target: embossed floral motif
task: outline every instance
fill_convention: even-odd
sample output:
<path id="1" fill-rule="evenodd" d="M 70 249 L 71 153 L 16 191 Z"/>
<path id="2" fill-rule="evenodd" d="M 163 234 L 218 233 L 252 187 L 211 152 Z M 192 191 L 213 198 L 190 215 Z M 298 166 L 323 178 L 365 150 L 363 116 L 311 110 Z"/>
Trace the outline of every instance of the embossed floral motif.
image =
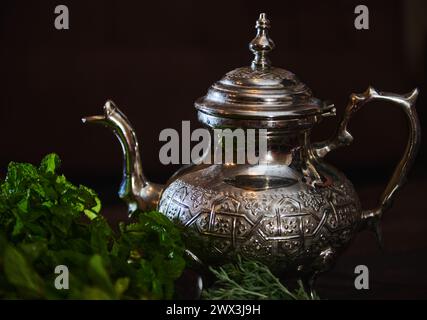
<path id="1" fill-rule="evenodd" d="M 307 235 L 313 234 L 314 230 L 315 231 L 318 224 L 311 216 L 307 216 L 303 218 L 302 219 L 302 225 L 304 234 Z"/>
<path id="2" fill-rule="evenodd" d="M 301 212 L 301 204 L 297 201 L 289 197 L 285 196 L 275 205 L 275 212 L 281 214 L 290 214 L 297 213 Z"/>
<path id="3" fill-rule="evenodd" d="M 208 214 L 204 214 L 199 218 L 197 223 L 202 232 L 204 232 L 208 231 L 209 227 L 209 216 Z"/>
<path id="4" fill-rule="evenodd" d="M 357 197 L 352 190 L 347 186 L 343 184 L 339 184 L 341 185 L 336 185 L 332 186 L 325 190 L 323 197 L 335 205 L 339 205 L 343 203 L 345 203 L 352 202 L 355 197 Z"/>
<path id="5" fill-rule="evenodd" d="M 270 208 L 269 203 L 267 198 L 263 198 L 261 199 L 249 197 L 244 197 L 242 200 L 243 204 L 243 208 L 249 211 L 255 216 L 256 216 L 261 212 L 268 212 Z"/>
<path id="6" fill-rule="evenodd" d="M 242 219 L 237 219 L 235 227 L 235 231 L 237 236 L 239 237 L 243 236 L 250 230 L 250 226 L 249 223 Z"/>
<path id="7" fill-rule="evenodd" d="M 264 229 L 268 234 L 272 236 L 276 234 L 278 230 L 277 231 L 276 221 L 275 223 L 274 219 L 269 219 L 264 221 Z"/>
<path id="8" fill-rule="evenodd" d="M 230 234 L 231 232 L 231 223 L 230 219 L 221 217 L 217 217 L 216 221 L 215 222 L 215 231 L 221 234 Z"/>
<path id="9" fill-rule="evenodd" d="M 279 81 L 285 79 L 291 79 L 294 77 L 293 73 L 283 69 L 277 68 L 272 69 L 267 72 L 260 70 L 254 70 L 250 68 L 246 67 L 242 67 L 234 70 L 226 74 L 225 79 L 252 79 L 277 80 Z"/>
<path id="10" fill-rule="evenodd" d="M 237 213 L 239 212 L 240 204 L 240 202 L 233 198 L 229 197 L 225 197 L 214 201 L 213 210 L 216 212 Z"/>
<path id="11" fill-rule="evenodd" d="M 294 218 L 287 218 L 282 220 L 283 230 L 284 234 L 286 235 L 290 235 L 297 234 L 297 231 L 299 231 L 299 220 L 300 219 L 292 217 Z"/>
<path id="12" fill-rule="evenodd" d="M 176 190 L 176 191 L 173 196 L 173 197 L 181 202 L 183 202 L 186 197 L 188 193 L 187 187 L 185 186 L 183 186 Z"/>
<path id="13" fill-rule="evenodd" d="M 191 202 L 194 209 L 197 209 L 202 206 L 206 207 L 207 206 L 209 201 L 209 197 L 207 193 L 200 191 L 202 190 L 196 190 L 191 194 L 190 198 Z"/>
<path id="14" fill-rule="evenodd" d="M 324 205 L 324 200 L 321 194 L 313 190 L 309 190 L 305 192 L 302 191 L 298 192 L 298 197 L 301 201 L 304 206 L 312 209 L 319 212 L 320 208 Z"/>

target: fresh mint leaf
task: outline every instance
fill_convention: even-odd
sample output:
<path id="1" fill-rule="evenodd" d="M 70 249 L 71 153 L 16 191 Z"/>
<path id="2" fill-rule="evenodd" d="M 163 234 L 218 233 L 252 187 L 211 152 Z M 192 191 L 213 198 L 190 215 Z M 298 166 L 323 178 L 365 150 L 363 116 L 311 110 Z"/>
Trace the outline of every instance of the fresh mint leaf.
<path id="1" fill-rule="evenodd" d="M 47 155 L 43 158 L 39 167 L 39 171 L 44 174 L 55 174 L 56 170 L 60 167 L 60 163 L 61 163 L 59 158 L 57 154 L 52 153 Z"/>
<path id="2" fill-rule="evenodd" d="M 184 248 L 179 232 L 169 220 L 159 212 L 140 213 L 136 222 L 132 224 L 121 224 L 118 233 L 114 232 L 101 214 L 101 202 L 95 191 L 85 186 L 72 184 L 64 175 L 59 173 L 61 161 L 56 154 L 48 154 L 37 168 L 33 164 L 10 162 L 5 180 L 0 183 L 0 272 L 0 293 L 0 298 L 80 299 L 169 299 L 173 297 L 175 280 L 180 276 L 185 266 Z M 54 270 L 57 265 L 66 265 L 69 269 L 69 290 L 57 290 L 54 286 L 55 275 Z"/>
<path id="3" fill-rule="evenodd" d="M 43 282 L 39 275 L 35 272 L 24 256 L 17 249 L 10 245 L 5 248 L 3 260 L 4 270 L 5 275 L 8 281 L 19 289 L 25 289 L 27 293 L 31 296 L 33 295 L 37 297 L 42 295 L 43 287 Z"/>

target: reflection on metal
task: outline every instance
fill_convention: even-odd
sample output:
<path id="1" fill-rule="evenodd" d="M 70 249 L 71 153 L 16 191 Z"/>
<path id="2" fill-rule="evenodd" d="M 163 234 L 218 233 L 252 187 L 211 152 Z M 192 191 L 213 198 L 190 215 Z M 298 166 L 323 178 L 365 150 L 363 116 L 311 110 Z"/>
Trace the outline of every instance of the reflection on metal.
<path id="1" fill-rule="evenodd" d="M 288 178 L 274 176 L 258 175 L 238 175 L 231 178 L 224 179 L 224 183 L 225 182 L 238 188 L 255 191 L 268 190 L 270 189 L 283 188 L 290 186 L 298 182 L 297 180 Z"/>

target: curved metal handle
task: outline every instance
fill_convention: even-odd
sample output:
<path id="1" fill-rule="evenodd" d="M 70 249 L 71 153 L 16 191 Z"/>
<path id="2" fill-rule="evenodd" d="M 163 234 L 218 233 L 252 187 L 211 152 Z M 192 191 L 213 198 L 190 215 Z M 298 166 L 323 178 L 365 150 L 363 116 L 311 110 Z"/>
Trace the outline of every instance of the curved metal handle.
<path id="1" fill-rule="evenodd" d="M 365 219 L 378 221 L 381 217 L 384 211 L 390 207 L 396 193 L 404 184 L 409 170 L 417 153 L 420 141 L 421 132 L 418 117 L 414 105 L 418 95 L 418 90 L 414 89 L 411 93 L 404 95 L 399 95 L 391 93 L 379 92 L 370 86 L 364 93 L 351 95 L 342 120 L 339 126 L 336 136 L 332 139 L 314 149 L 314 153 L 319 157 L 323 157 L 329 152 L 339 147 L 349 145 L 353 140 L 353 138 L 347 129 L 347 125 L 353 114 L 370 101 L 389 101 L 401 107 L 406 114 L 410 130 L 408 142 L 403 156 L 394 171 L 392 176 L 385 189 L 376 208 L 366 210 L 362 212 L 362 218 Z"/>

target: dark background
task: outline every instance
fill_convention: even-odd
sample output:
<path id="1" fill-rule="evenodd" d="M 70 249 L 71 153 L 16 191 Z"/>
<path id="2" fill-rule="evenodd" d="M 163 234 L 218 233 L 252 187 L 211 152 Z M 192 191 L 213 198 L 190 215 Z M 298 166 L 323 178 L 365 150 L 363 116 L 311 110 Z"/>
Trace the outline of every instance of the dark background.
<path id="1" fill-rule="evenodd" d="M 160 144 L 158 137 L 161 130 L 170 127 L 180 130 L 182 120 L 190 120 L 193 127 L 197 126 L 193 100 L 205 94 L 209 86 L 230 70 L 250 63 L 252 56 L 247 46 L 254 35 L 254 24 L 260 12 L 266 12 L 272 23 L 271 35 L 277 46 L 271 54 L 273 64 L 293 71 L 311 88 L 317 97 L 334 102 L 338 110 L 338 118 L 329 119 L 315 129 L 314 137 L 320 141 L 333 133 L 351 92 L 363 92 L 370 84 L 382 91 L 405 93 L 417 87 L 421 90 L 417 106 L 422 127 L 427 119 L 426 102 L 427 4 L 423 0 L 401 1 L 223 1 L 14 1 L 2 0 L 0 7 L 0 175 L 4 174 L 8 162 L 12 160 L 38 163 L 45 153 L 57 152 L 63 160 L 63 172 L 72 180 L 92 186 L 100 193 L 109 213 L 117 219 L 125 218 L 125 212 L 116 195 L 121 173 L 121 151 L 118 143 L 109 131 L 103 128 L 81 125 L 81 116 L 99 114 L 106 99 L 112 98 L 132 121 L 142 146 L 143 166 L 148 177 L 157 182 L 163 182 L 176 170 L 176 166 L 163 166 L 158 159 Z M 423 141 L 419 156 L 409 178 L 409 182 L 384 220 L 385 251 L 381 252 L 376 245 L 374 237 L 366 232 L 360 234 L 334 268 L 319 280 L 318 290 L 322 298 L 427 298 L 427 206 L 424 198 L 426 194 L 426 145 Z M 357 114 L 349 127 L 356 140 L 351 147 L 339 150 L 328 156 L 329 161 L 343 170 L 354 183 L 366 208 L 374 205 L 403 150 L 407 137 L 406 119 L 398 108 L 375 102 Z M 371 270 L 371 290 L 361 292 L 354 289 L 354 266 L 365 263 Z M 370 13 L 370 29 L 359 31 L 354 28 L 354 8 L 359 4 L 367 5 Z M 60 4 L 68 5 L 70 15 L 70 30 L 54 29 L 54 7 Z"/>

